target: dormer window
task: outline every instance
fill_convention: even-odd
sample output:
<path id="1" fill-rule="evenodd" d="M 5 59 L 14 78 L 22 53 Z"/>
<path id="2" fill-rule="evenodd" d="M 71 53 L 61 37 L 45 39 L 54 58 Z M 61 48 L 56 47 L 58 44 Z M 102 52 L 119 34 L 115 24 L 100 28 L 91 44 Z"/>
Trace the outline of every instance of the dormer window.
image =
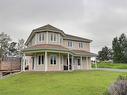
<path id="1" fill-rule="evenodd" d="M 73 47 L 73 42 L 72 41 L 68 41 L 68 47 Z"/>
<path id="2" fill-rule="evenodd" d="M 83 48 L 83 43 L 81 41 L 79 44 L 79 48 Z"/>

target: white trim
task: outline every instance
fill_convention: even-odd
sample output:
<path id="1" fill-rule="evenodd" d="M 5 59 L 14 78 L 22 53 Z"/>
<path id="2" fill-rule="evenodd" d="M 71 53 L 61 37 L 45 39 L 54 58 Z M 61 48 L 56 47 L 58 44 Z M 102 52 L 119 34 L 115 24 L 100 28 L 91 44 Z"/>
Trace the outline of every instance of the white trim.
<path id="1" fill-rule="evenodd" d="M 70 71 L 70 63 L 69 56 L 69 52 L 68 54 L 68 71 Z"/>
<path id="2" fill-rule="evenodd" d="M 47 71 L 48 64 L 47 61 L 47 51 L 45 51 L 45 71 Z"/>
<path id="3" fill-rule="evenodd" d="M 61 70 L 61 57 L 59 52 L 59 70 Z"/>
<path id="4" fill-rule="evenodd" d="M 81 69 L 83 69 L 82 58 L 82 56 L 80 56 L 80 63 Z"/>
<path id="5" fill-rule="evenodd" d="M 22 67 L 22 71 L 25 71 L 25 68 L 26 58 L 24 53 L 23 58 L 23 62 Z"/>
<path id="6" fill-rule="evenodd" d="M 87 67 L 87 71 L 89 69 L 88 64 L 88 57 L 86 57 Z"/>

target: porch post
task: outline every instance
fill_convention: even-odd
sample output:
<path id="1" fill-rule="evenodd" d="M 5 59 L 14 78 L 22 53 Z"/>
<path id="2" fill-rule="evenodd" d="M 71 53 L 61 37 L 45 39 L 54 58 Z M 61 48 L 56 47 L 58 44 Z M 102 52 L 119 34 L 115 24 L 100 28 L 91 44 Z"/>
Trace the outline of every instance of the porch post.
<path id="1" fill-rule="evenodd" d="M 60 52 L 59 55 L 59 72 L 61 69 L 61 61 Z"/>
<path id="2" fill-rule="evenodd" d="M 47 71 L 47 64 L 48 66 L 47 59 L 47 51 L 45 51 L 45 71 Z"/>
<path id="3" fill-rule="evenodd" d="M 88 64 L 89 64 L 88 61 L 88 57 L 86 57 L 87 65 L 87 71 L 89 69 Z"/>
<path id="4" fill-rule="evenodd" d="M 69 52 L 68 54 L 68 71 L 70 71 L 70 63 L 69 56 Z"/>
<path id="5" fill-rule="evenodd" d="M 74 70 L 74 59 L 73 54 L 71 58 L 72 62 L 72 70 Z"/>
<path id="6" fill-rule="evenodd" d="M 25 54 L 24 52 L 23 58 L 22 69 L 22 71 L 25 71 L 25 65 L 26 61 Z"/>
<path id="7" fill-rule="evenodd" d="M 80 56 L 80 57 L 81 69 L 83 69 L 82 58 L 82 56 Z"/>

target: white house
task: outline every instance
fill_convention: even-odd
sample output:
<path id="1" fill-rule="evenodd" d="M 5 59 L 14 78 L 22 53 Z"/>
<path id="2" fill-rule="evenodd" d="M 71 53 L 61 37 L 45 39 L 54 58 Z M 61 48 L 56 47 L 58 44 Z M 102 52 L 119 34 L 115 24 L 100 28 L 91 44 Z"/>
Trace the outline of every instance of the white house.
<path id="1" fill-rule="evenodd" d="M 90 44 L 92 41 L 92 40 L 75 36 L 66 34 L 61 30 L 55 27 L 48 24 L 39 28 L 33 30 L 27 40 L 25 44 L 28 47 L 23 50 L 24 54 L 24 57 L 25 61 L 23 62 L 22 69 L 23 71 L 27 67 L 28 70 L 33 71 L 56 71 L 73 70 L 78 70 L 76 69 L 86 70 L 91 69 L 91 57 L 93 57 L 97 55 L 93 53 L 90 53 Z"/>

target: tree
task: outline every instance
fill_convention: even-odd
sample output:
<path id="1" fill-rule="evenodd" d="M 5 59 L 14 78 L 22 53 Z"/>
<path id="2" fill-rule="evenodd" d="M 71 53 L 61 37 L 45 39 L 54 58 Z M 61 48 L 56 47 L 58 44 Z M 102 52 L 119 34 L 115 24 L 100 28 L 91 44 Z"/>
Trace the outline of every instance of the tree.
<path id="1" fill-rule="evenodd" d="M 17 51 L 16 44 L 18 43 L 15 42 L 11 42 L 8 48 L 8 52 L 7 52 L 9 56 L 16 56 L 17 55 Z"/>
<path id="2" fill-rule="evenodd" d="M 19 39 L 17 48 L 18 52 L 18 54 L 21 58 L 23 54 L 22 50 L 25 48 L 24 42 L 26 41 L 23 39 Z"/>
<path id="3" fill-rule="evenodd" d="M 98 59 L 101 61 L 107 61 L 112 59 L 112 50 L 110 49 L 106 46 L 104 47 L 103 47 L 101 51 L 98 52 Z"/>
<path id="4" fill-rule="evenodd" d="M 119 41 L 117 37 L 116 36 L 113 40 L 112 44 L 113 54 L 113 61 L 117 63 L 118 62 L 119 63 L 121 59 L 121 52 L 120 45 Z"/>
<path id="5" fill-rule="evenodd" d="M 10 36 L 6 34 L 3 32 L 0 34 L 0 56 L 6 55 L 6 51 L 8 50 L 9 43 L 11 40 Z"/>
<path id="6" fill-rule="evenodd" d="M 127 38 L 125 34 L 121 34 L 121 36 L 119 38 L 115 37 L 112 42 L 113 54 L 113 61 L 117 63 L 127 63 Z"/>

